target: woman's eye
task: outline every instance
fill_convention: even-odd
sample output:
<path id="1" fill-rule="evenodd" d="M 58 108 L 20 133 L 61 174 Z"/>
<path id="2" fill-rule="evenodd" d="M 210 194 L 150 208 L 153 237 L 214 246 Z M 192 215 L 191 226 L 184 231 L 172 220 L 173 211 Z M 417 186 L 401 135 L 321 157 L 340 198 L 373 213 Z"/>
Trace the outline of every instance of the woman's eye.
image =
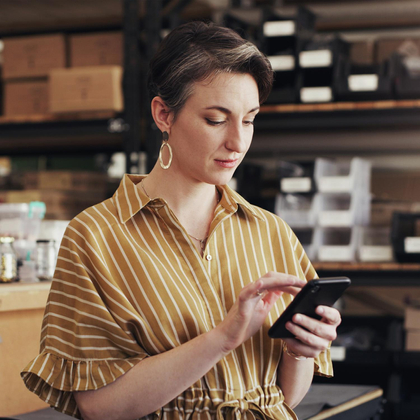
<path id="1" fill-rule="evenodd" d="M 225 121 L 212 120 L 207 118 L 206 119 L 207 123 L 211 125 L 216 126 L 223 124 Z"/>
<path id="2" fill-rule="evenodd" d="M 253 120 L 251 121 L 244 121 L 244 124 L 247 125 L 254 125 L 254 121 Z"/>

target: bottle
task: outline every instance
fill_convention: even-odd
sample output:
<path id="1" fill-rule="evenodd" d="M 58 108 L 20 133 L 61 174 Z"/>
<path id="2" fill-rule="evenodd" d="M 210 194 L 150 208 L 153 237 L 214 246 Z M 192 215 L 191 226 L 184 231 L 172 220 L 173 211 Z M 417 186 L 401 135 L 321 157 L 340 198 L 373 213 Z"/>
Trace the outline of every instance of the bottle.
<path id="1" fill-rule="evenodd" d="M 17 269 L 17 255 L 13 247 L 14 237 L 10 236 L 0 236 L 0 283 L 9 283 L 18 280 Z"/>
<path id="2" fill-rule="evenodd" d="M 36 240 L 36 250 L 35 254 L 36 266 L 36 273 L 38 280 L 43 281 L 52 280 L 54 273 L 56 262 L 56 255 L 55 240 Z"/>

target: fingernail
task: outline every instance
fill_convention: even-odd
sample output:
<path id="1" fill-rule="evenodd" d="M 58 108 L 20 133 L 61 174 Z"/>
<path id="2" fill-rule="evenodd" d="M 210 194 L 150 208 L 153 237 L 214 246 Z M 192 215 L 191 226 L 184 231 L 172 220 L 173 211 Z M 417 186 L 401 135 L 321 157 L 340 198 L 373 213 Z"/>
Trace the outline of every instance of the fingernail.
<path id="1" fill-rule="evenodd" d="M 295 318 L 294 318 L 296 322 L 302 321 L 300 320 L 302 319 L 301 316 L 299 314 L 295 315 Z"/>

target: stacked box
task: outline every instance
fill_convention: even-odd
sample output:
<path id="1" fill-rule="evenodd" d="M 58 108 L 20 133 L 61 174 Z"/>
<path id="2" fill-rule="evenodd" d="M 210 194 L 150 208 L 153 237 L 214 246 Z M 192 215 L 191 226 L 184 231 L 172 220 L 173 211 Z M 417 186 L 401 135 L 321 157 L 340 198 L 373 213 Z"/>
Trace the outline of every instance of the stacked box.
<path id="1" fill-rule="evenodd" d="M 49 94 L 48 77 L 51 69 L 66 67 L 66 51 L 64 35 L 60 34 L 18 37 L 4 38 L 4 59 L 2 76 L 3 82 L 3 113 L 7 116 L 39 114 L 44 114 L 48 112 L 48 98 Z"/>
<path id="2" fill-rule="evenodd" d="M 406 340 L 405 347 L 406 351 L 420 351 L 420 307 L 407 307 L 405 311 L 405 315 L 404 326 L 406 334 Z"/>

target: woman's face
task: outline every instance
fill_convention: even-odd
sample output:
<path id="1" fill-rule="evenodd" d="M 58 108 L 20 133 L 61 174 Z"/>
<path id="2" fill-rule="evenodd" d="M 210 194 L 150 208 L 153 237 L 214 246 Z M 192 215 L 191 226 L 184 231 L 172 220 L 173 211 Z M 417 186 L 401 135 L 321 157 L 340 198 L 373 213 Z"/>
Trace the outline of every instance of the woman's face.
<path id="1" fill-rule="evenodd" d="M 253 77 L 248 74 L 236 74 L 222 73 L 208 81 L 194 83 L 193 92 L 187 100 L 184 106 L 179 112 L 175 121 L 171 123 L 169 134 L 169 142 L 173 150 L 173 161 L 170 170 L 175 170 L 184 177 L 197 183 L 206 183 L 216 185 L 224 185 L 229 182 L 235 170 L 244 157 L 250 146 L 253 135 L 253 121 L 259 110 L 259 96 L 257 84 Z"/>

